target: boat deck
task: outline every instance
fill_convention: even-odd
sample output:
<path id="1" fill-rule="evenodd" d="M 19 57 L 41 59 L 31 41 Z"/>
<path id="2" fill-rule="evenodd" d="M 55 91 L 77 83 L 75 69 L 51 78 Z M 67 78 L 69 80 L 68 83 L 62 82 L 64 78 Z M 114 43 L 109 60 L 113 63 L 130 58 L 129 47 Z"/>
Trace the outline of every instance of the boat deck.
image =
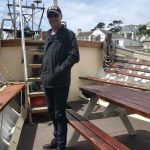
<path id="1" fill-rule="evenodd" d="M 116 138 L 131 149 L 132 150 L 149 150 L 150 146 L 150 120 L 140 120 L 132 116 L 129 117 L 129 118 L 131 122 L 137 133 L 137 135 L 135 136 L 129 136 L 124 126 L 119 117 L 114 117 L 102 119 L 94 120 L 92 120 L 93 123 L 100 128 Z M 46 143 L 49 143 L 50 141 L 53 137 L 53 128 L 52 123 L 49 119 L 48 115 L 36 116 L 33 118 L 35 123 L 34 125 L 29 125 L 25 123 L 22 131 L 21 136 L 17 150 L 42 150 L 42 145 Z M 80 136 L 79 140 L 76 146 L 72 148 L 69 149 L 71 150 L 81 150 L 83 149 L 94 150 L 94 149 L 84 138 Z M 87 102 L 85 101 L 78 101 L 74 102 L 69 102 L 68 104 L 76 111 L 77 111 L 82 114 L 83 111 L 86 106 Z M 68 140 L 71 135 L 73 131 L 72 127 L 68 125 Z M 97 106 L 96 110 L 103 110 L 103 108 L 98 108 Z"/>

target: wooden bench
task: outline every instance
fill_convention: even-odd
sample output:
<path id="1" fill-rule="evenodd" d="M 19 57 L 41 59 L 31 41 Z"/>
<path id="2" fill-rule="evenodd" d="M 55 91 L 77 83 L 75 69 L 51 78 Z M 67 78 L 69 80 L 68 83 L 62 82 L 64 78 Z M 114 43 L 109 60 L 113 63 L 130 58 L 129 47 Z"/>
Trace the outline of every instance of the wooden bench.
<path id="1" fill-rule="evenodd" d="M 0 92 L 0 112 L 8 105 L 19 92 L 21 92 L 21 90 L 25 88 L 25 84 L 23 83 L 21 84 L 13 85 L 9 85 L 5 87 L 7 88 L 4 87 L 3 91 Z"/>
<path id="2" fill-rule="evenodd" d="M 149 68 L 150 64 L 149 62 L 140 61 L 142 62 L 126 61 L 124 62 L 116 62 L 110 66 L 104 69 L 105 73 L 106 73 L 105 77 L 91 77 L 92 76 L 78 77 L 81 79 L 87 80 L 104 83 L 111 84 L 128 87 L 131 88 L 138 89 L 146 91 L 150 91 L 150 85 L 149 87 L 147 83 L 150 82 L 150 71 L 149 69 L 140 68 L 140 65 L 142 65 Z M 118 77 L 123 79 L 124 77 L 132 77 L 133 82 L 131 82 L 131 78 L 127 81 L 119 80 L 117 80 Z M 109 75 L 115 78 L 113 79 L 109 77 L 108 79 L 106 76 Z M 141 74 L 141 75 L 137 73 L 138 72 L 142 73 Z M 136 65 L 136 68 L 135 66 L 133 67 L 132 65 Z M 130 70 L 132 72 L 127 72 Z M 136 81 L 135 78 L 138 78 Z M 145 80 L 144 82 L 142 81 Z M 147 76 L 148 74 L 149 76 Z M 138 82 L 140 83 L 137 83 Z"/>
<path id="3" fill-rule="evenodd" d="M 129 73 L 125 71 L 121 71 L 117 69 L 113 68 L 109 68 L 111 69 L 106 69 L 106 72 L 109 73 L 114 73 L 128 76 L 139 78 L 143 79 L 150 80 L 150 77 L 142 75 L 140 75 L 133 73 Z"/>
<path id="4" fill-rule="evenodd" d="M 86 139 L 94 146 L 96 150 L 130 150 L 126 146 L 121 143 L 114 138 L 110 136 L 106 133 L 97 127 L 89 121 L 84 118 L 80 115 L 74 111 L 70 109 L 67 109 L 67 113 L 68 123 L 81 135 Z"/>
<path id="5" fill-rule="evenodd" d="M 138 84 L 133 83 L 135 84 L 131 83 L 126 83 L 122 81 L 117 81 L 109 79 L 96 77 L 86 76 L 84 77 L 78 77 L 81 79 L 92 81 L 96 82 L 99 83 L 97 82 L 103 83 L 116 85 L 132 88 L 146 91 L 150 91 L 150 87 L 146 87 Z"/>
<path id="6" fill-rule="evenodd" d="M 25 104 L 24 94 L 25 88 L 25 83 L 18 83 L 16 84 L 10 84 L 6 85 L 1 89 L 0 94 L 0 127 L 1 125 L 0 132 L 0 149 L 17 149 L 17 146 L 21 132 L 21 130 L 23 126 L 24 120 L 26 117 L 27 107 Z"/>
<path id="7" fill-rule="evenodd" d="M 150 66 L 150 62 L 141 61 L 137 62 L 133 61 L 124 61 L 124 63 L 132 64 L 137 65 L 139 65 Z"/>
<path id="8" fill-rule="evenodd" d="M 139 65 L 150 66 L 150 62 L 144 61 L 135 62 L 137 61 L 131 61 L 119 59 L 117 59 L 117 62 L 126 63 L 126 64 Z"/>
<path id="9" fill-rule="evenodd" d="M 126 64 L 126 66 L 122 64 L 116 64 L 116 63 L 110 66 L 113 68 L 124 69 L 126 69 L 134 71 L 138 71 L 146 73 L 150 73 L 150 70 L 146 69 L 136 68 L 138 67 L 128 66 Z"/>

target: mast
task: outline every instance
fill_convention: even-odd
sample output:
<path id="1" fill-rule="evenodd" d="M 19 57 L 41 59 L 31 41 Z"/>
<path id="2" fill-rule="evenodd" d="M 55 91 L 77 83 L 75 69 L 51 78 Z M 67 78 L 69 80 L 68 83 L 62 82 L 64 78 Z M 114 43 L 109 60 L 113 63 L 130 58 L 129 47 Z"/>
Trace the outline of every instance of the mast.
<path id="1" fill-rule="evenodd" d="M 54 6 L 58 6 L 58 0 L 53 0 Z"/>

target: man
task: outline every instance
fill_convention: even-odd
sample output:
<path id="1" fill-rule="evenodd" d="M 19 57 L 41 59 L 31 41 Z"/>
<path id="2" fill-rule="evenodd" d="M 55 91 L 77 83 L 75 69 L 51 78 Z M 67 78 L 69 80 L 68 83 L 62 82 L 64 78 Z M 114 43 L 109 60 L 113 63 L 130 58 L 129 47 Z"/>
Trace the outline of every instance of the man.
<path id="1" fill-rule="evenodd" d="M 47 32 L 47 39 L 44 48 L 44 55 L 42 63 L 41 72 L 41 78 L 42 84 L 45 90 L 45 93 L 48 106 L 48 111 L 51 116 L 53 122 L 54 128 L 54 139 L 48 144 L 46 144 L 42 147 L 45 149 L 51 149 L 64 150 L 66 149 L 67 131 L 67 120 L 65 111 L 66 109 L 66 104 L 69 90 L 71 69 L 73 65 L 79 61 L 79 53 L 75 35 L 73 32 L 68 29 L 67 29 L 61 24 L 62 14 L 61 9 L 57 6 L 53 6 L 48 8 L 47 13 L 47 17 L 50 24 L 52 28 Z"/>

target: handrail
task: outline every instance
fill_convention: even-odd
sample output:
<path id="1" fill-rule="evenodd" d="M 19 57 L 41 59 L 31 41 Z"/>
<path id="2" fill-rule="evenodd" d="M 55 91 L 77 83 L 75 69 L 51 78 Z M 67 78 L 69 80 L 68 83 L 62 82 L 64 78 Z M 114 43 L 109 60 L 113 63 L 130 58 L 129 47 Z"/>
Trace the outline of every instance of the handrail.
<path id="1" fill-rule="evenodd" d="M 140 55 L 150 56 L 150 54 L 149 53 L 145 53 L 138 51 L 132 50 L 127 48 L 116 46 L 115 47 L 115 48 L 126 51 L 131 53 L 142 54 Z"/>
<path id="2" fill-rule="evenodd" d="M 19 10 L 20 16 L 21 30 L 21 36 L 22 34 L 21 42 L 23 54 L 24 68 L 24 77 L 26 82 L 28 78 L 27 67 L 27 61 L 26 57 L 27 59 L 26 54 L 25 44 L 24 29 L 23 23 L 22 12 L 22 4 L 21 0 L 19 0 Z"/>
<path id="3" fill-rule="evenodd" d="M 116 53 L 122 54 L 126 56 L 132 57 L 138 59 L 149 61 L 150 55 L 150 54 L 137 51 L 136 51 L 129 49 L 116 46 L 115 45 Z"/>

